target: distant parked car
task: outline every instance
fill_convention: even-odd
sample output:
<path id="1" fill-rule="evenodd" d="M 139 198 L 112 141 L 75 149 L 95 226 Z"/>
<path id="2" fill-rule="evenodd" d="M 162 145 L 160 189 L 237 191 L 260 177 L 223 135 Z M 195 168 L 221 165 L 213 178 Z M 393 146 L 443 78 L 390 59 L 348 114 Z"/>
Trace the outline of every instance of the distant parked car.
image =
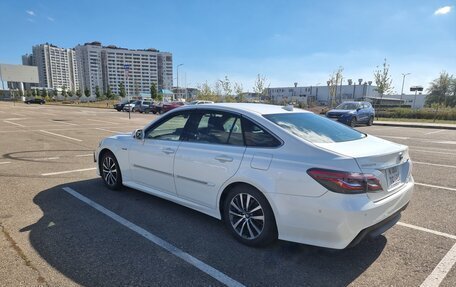
<path id="1" fill-rule="evenodd" d="M 135 102 L 137 100 L 124 100 L 122 101 L 117 103 L 113 106 L 114 108 L 115 109 L 120 112 L 121 111 L 122 111 L 125 105 L 131 103 Z"/>
<path id="2" fill-rule="evenodd" d="M 123 110 L 123 111 L 127 111 L 134 112 L 136 108 L 137 109 L 138 109 L 140 104 L 141 104 L 141 100 L 131 100 L 130 103 L 124 105 Z"/>
<path id="3" fill-rule="evenodd" d="M 180 107 L 185 105 L 185 103 L 180 101 L 174 101 L 176 102 L 164 103 L 161 110 L 161 113 L 164 113 L 176 108 Z"/>
<path id="4" fill-rule="evenodd" d="M 141 113 L 150 113 L 151 111 L 151 107 L 152 103 L 153 102 L 149 101 L 142 100 L 139 105 L 135 105 L 134 110 L 132 111 L 136 112 L 137 111 Z"/>
<path id="5" fill-rule="evenodd" d="M 340 105 L 326 113 L 326 116 L 331 119 L 336 120 L 347 125 L 354 127 L 360 123 L 369 125 L 369 126 L 373 124 L 375 113 L 375 111 L 370 102 L 362 102 L 348 101 L 340 104 Z"/>
<path id="6" fill-rule="evenodd" d="M 161 102 L 155 102 L 154 104 L 153 102 L 150 108 L 150 109 L 153 114 L 160 114 L 162 110 L 163 103 Z"/>
<path id="7" fill-rule="evenodd" d="M 41 105 L 46 103 L 44 99 L 38 98 L 32 98 L 34 99 L 29 99 L 23 102 L 26 104 L 39 104 Z"/>
<path id="8" fill-rule="evenodd" d="M 193 101 L 187 104 L 192 105 L 207 104 L 212 104 L 215 102 L 211 101 L 197 100 Z"/>

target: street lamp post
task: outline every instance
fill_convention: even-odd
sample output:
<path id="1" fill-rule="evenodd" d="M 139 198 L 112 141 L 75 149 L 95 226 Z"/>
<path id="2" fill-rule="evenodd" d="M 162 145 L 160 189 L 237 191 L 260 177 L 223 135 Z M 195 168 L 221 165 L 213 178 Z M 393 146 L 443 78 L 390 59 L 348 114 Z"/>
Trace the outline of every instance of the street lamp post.
<path id="1" fill-rule="evenodd" d="M 401 92 L 401 104 L 402 106 L 403 95 L 403 91 L 405 79 L 406 76 L 412 74 L 410 73 L 402 73 L 403 78 Z"/>
<path id="2" fill-rule="evenodd" d="M 176 92 L 179 93 L 179 67 L 183 65 L 182 63 L 176 66 L 178 67 L 176 67 L 177 73 L 177 79 Z"/>

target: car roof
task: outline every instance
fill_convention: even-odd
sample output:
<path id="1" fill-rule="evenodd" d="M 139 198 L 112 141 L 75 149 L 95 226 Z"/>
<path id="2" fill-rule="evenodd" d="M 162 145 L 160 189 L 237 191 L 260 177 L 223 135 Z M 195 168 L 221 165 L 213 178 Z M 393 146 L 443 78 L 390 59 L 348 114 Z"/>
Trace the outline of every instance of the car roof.
<path id="1" fill-rule="evenodd" d="M 247 103 L 214 103 L 216 104 L 190 105 L 184 107 L 187 109 L 203 109 L 216 108 L 220 108 L 224 110 L 242 113 L 243 112 L 248 112 L 259 115 L 271 114 L 290 113 L 300 113 L 304 112 L 309 114 L 311 112 L 297 108 L 287 108 L 287 109 L 283 106 L 267 104 Z"/>

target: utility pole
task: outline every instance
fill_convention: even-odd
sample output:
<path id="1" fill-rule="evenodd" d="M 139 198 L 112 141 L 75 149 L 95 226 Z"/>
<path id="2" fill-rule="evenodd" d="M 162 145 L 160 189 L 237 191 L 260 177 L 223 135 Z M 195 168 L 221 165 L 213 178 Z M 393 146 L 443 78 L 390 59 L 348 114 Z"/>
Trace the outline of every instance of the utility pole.
<path id="1" fill-rule="evenodd" d="M 178 64 L 176 68 L 177 72 L 177 81 L 176 92 L 179 93 L 179 67 L 183 65 L 184 64 L 179 64 L 179 66 Z"/>
<path id="2" fill-rule="evenodd" d="M 405 79 L 406 76 L 412 74 L 410 73 L 402 73 L 403 78 L 401 92 L 401 98 L 400 96 L 401 101 L 400 105 L 402 105 L 403 95 L 403 91 Z"/>

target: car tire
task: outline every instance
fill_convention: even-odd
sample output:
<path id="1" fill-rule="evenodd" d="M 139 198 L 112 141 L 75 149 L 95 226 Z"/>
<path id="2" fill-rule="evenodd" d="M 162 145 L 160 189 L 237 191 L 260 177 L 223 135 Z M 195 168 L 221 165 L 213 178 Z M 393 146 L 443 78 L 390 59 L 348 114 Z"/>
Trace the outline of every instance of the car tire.
<path id="1" fill-rule="evenodd" d="M 226 197 L 223 203 L 223 218 L 227 227 L 237 240 L 246 245 L 258 247 L 265 246 L 277 240 L 278 234 L 273 211 L 264 195 L 256 189 L 250 186 L 244 185 L 240 185 L 233 188 Z"/>
<path id="2" fill-rule="evenodd" d="M 371 116 L 368 121 L 367 124 L 367 126 L 372 126 L 373 124 L 374 118 L 375 117 Z"/>
<path id="3" fill-rule="evenodd" d="M 349 125 L 354 128 L 356 126 L 357 122 L 356 117 L 354 117 L 350 120 Z"/>
<path id="4" fill-rule="evenodd" d="M 122 186 L 122 177 L 120 168 L 117 160 L 113 153 L 108 151 L 102 155 L 100 163 L 100 173 L 104 183 L 109 189 L 114 190 L 119 190 Z"/>

